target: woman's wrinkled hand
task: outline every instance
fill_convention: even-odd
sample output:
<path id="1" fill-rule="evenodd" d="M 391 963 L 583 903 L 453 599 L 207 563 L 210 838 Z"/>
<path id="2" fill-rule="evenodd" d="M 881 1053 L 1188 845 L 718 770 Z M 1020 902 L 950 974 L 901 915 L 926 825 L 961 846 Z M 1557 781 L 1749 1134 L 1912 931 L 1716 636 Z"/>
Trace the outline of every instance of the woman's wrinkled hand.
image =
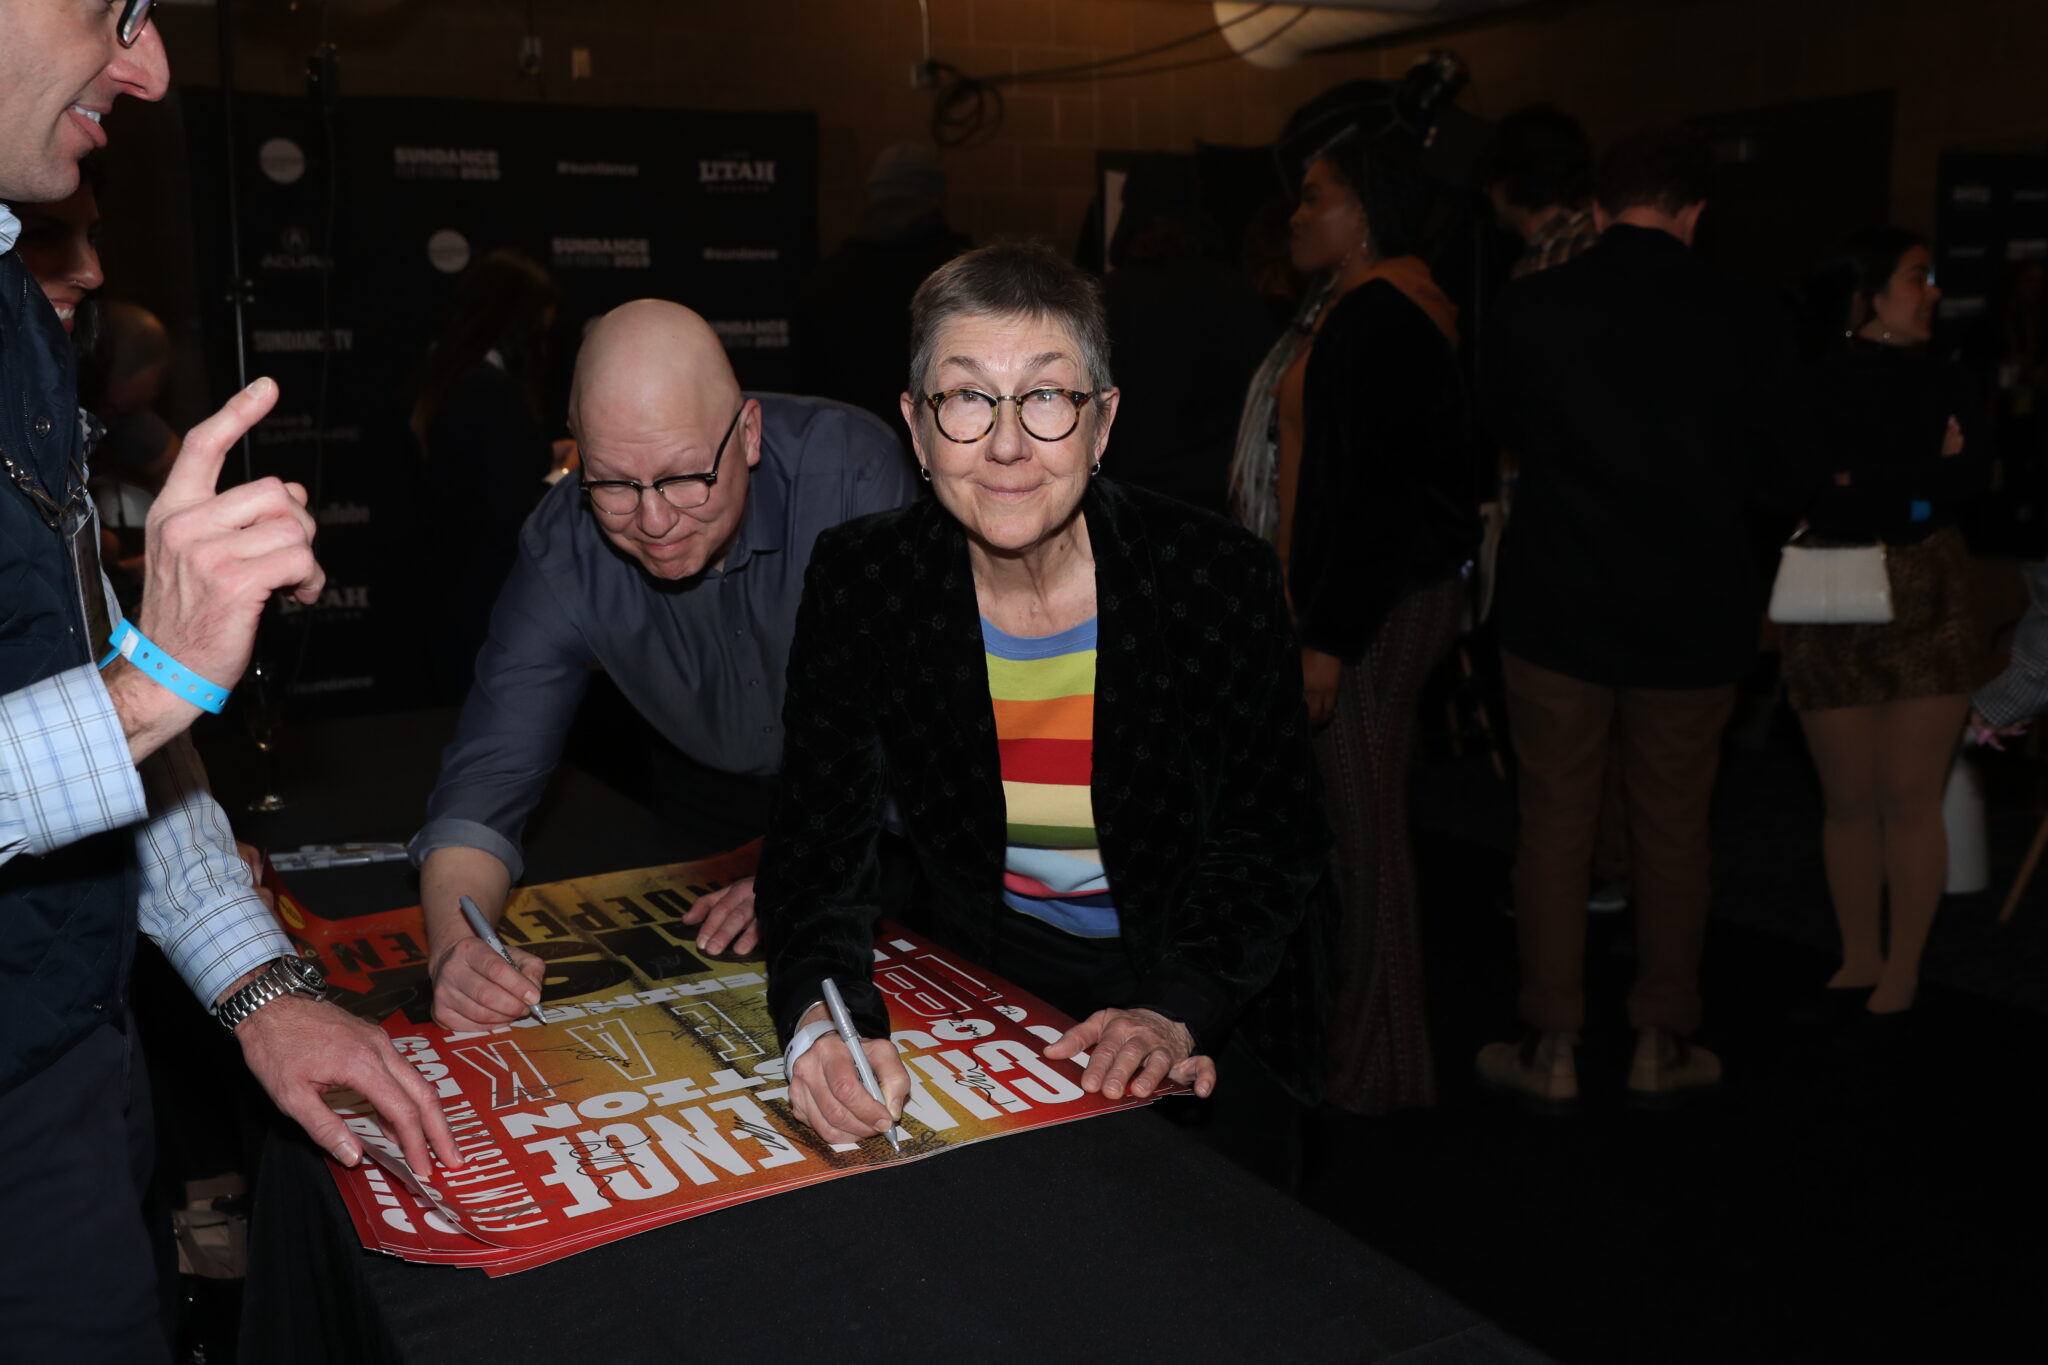
<path id="1" fill-rule="evenodd" d="M 1084 1052 L 1090 1055 L 1081 1083 L 1084 1090 L 1118 1100 L 1127 1092 L 1137 1098 L 1149 1098 L 1164 1080 L 1191 1087 L 1197 1096 L 1206 1097 L 1214 1091 L 1217 1075 L 1213 1059 L 1195 1053 L 1195 1040 L 1188 1027 L 1148 1009 L 1104 1009 L 1076 1025 L 1044 1051 L 1047 1059 L 1066 1060 Z"/>

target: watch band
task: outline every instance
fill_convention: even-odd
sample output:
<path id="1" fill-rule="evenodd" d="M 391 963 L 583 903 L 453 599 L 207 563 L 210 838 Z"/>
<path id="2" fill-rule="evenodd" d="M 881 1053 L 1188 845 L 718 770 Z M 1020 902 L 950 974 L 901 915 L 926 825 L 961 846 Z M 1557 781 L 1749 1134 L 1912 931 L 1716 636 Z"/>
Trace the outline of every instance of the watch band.
<path id="1" fill-rule="evenodd" d="M 240 1024 L 262 1007 L 286 995 L 299 995 L 317 1000 L 322 998 L 325 980 L 316 963 L 293 956 L 284 956 L 274 960 L 264 972 L 232 995 L 214 1011 L 215 1016 L 230 1033 L 234 1033 Z"/>

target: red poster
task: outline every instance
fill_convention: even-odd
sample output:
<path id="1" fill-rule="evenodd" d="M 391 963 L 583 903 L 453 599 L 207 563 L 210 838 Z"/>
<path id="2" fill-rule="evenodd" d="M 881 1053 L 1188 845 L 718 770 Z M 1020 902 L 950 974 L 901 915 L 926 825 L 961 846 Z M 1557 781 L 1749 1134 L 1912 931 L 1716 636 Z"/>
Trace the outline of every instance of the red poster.
<path id="1" fill-rule="evenodd" d="M 791 1114 L 760 964 L 699 955 L 682 915 L 698 896 L 752 872 L 752 847 L 707 860 L 525 888 L 515 894 L 500 933 L 548 962 L 543 1025 L 526 1018 L 486 1033 L 451 1033 L 433 1025 L 419 908 L 327 921 L 281 889 L 278 912 L 303 949 L 320 957 L 344 1006 L 381 1025 L 437 1091 L 468 1165 L 419 1180 L 359 1096 L 328 1097 L 377 1158 L 354 1170 L 329 1163 L 365 1245 L 406 1258 L 512 1273 L 627 1235 L 796 1187 L 941 1153 L 977 1141 L 1145 1104 L 1087 1094 L 1078 1083 L 1086 1061 L 1051 1062 L 1042 1052 L 1072 1021 L 980 968 L 886 921 L 879 926 L 873 974 L 888 1003 L 894 1040 L 913 1080 L 901 1156 L 880 1137 L 846 1148 L 827 1145 Z"/>

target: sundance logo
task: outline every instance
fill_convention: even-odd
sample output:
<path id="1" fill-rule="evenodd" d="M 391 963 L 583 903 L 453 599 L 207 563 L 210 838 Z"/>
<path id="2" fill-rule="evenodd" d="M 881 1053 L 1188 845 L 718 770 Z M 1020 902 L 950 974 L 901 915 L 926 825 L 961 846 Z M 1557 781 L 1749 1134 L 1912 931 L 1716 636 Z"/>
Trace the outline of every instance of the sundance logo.
<path id="1" fill-rule="evenodd" d="M 331 269 L 332 261 L 314 251 L 311 231 L 302 227 L 286 227 L 280 233 L 277 249 L 265 254 L 259 261 L 260 268 L 269 271 L 317 271 Z"/>
<path id="2" fill-rule="evenodd" d="M 551 245 L 552 263 L 558 267 L 633 269 L 652 268 L 651 243 L 648 238 L 572 237 L 555 237 Z"/>
<path id="3" fill-rule="evenodd" d="M 702 259 L 708 262 L 777 262 L 780 258 L 779 249 L 762 247 L 707 247 L 702 249 Z"/>
<path id="4" fill-rule="evenodd" d="M 351 502 L 323 504 L 316 515 L 316 523 L 321 526 L 357 526 L 370 524 L 372 519 L 371 509 L 367 505 Z"/>
<path id="5" fill-rule="evenodd" d="M 280 614 L 290 615 L 307 610 L 332 611 L 367 611 L 371 605 L 369 585 L 330 586 L 321 595 L 318 601 L 310 608 L 286 598 L 279 599 Z"/>
<path id="6" fill-rule="evenodd" d="M 559 176 L 583 177 L 637 178 L 640 174 L 640 168 L 637 164 L 623 163 L 557 161 L 555 169 Z"/>
<path id="7" fill-rule="evenodd" d="M 728 350 L 771 349 L 784 349 L 790 345 L 788 320 L 784 319 L 715 320 L 710 324 Z"/>
<path id="8" fill-rule="evenodd" d="M 410 147 L 393 147 L 394 173 L 399 179 L 452 179 L 482 181 L 498 181 L 501 177 L 499 155 L 496 149 Z"/>
<path id="9" fill-rule="evenodd" d="M 336 352 L 353 351 L 353 330 L 344 328 L 328 330 L 313 329 L 256 329 L 253 333 L 253 350 L 260 354 L 282 354 Z"/>
<path id="10" fill-rule="evenodd" d="M 716 158 L 697 160 L 699 185 L 714 187 L 713 193 L 743 192 L 764 190 L 776 184 L 777 163 L 773 159 Z"/>

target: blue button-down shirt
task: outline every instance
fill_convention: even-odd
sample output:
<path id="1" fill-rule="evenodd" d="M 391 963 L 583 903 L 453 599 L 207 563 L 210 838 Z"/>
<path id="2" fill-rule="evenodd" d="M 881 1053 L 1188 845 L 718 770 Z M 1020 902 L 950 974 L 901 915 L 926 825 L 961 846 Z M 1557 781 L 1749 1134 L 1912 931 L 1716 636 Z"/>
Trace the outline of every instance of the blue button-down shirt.
<path id="1" fill-rule="evenodd" d="M 642 715 L 680 751 L 709 768 L 738 775 L 772 776 L 780 766 L 785 667 L 811 549 L 819 532 L 853 518 L 902 506 L 918 488 L 898 440 L 871 415 L 827 400 L 756 394 L 763 408 L 762 457 L 751 473 L 746 509 L 722 567 L 676 583 L 658 582 L 610 544 L 584 505 L 574 479 L 562 479 L 546 496 L 521 531 L 519 555 L 496 604 L 475 677 L 422 828 L 409 847 L 416 863 L 441 846 L 467 846 L 489 851 L 520 877 L 523 826 L 558 759 L 593 666 L 601 667 Z"/>

